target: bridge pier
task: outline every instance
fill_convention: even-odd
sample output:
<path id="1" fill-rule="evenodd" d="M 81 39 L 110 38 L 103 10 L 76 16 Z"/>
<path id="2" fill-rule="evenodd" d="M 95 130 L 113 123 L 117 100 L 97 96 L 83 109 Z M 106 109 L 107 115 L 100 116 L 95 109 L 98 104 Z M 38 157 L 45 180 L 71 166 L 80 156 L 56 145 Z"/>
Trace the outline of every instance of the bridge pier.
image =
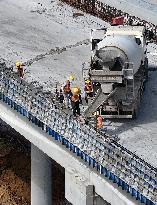
<path id="1" fill-rule="evenodd" d="M 76 170 L 70 169 L 66 169 L 65 172 L 65 197 L 68 201 L 74 205 L 94 205 L 94 186 L 89 184 L 89 183 L 88 179 L 87 179 L 78 173 L 77 174 Z"/>
<path id="2" fill-rule="evenodd" d="M 35 146 L 32 143 L 31 146 L 31 205 L 51 205 L 52 203 L 52 172 L 51 174 L 52 166 L 51 161 L 49 160 L 47 155 L 45 154 Z"/>

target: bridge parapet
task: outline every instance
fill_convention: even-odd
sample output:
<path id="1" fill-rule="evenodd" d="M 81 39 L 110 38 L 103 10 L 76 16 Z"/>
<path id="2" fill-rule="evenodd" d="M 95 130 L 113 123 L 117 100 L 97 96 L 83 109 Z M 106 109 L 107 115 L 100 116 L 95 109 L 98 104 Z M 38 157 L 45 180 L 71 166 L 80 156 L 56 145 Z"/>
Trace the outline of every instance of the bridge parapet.
<path id="1" fill-rule="evenodd" d="M 78 9 L 90 14 L 98 17 L 104 20 L 109 23 L 112 23 L 112 18 L 123 16 L 125 19 L 124 24 L 127 25 L 142 25 L 146 27 L 146 33 L 147 39 L 153 42 L 157 43 L 157 33 L 156 16 L 152 13 L 147 10 L 138 11 L 139 8 L 137 6 L 133 6 L 131 11 L 129 6 L 127 10 L 126 5 L 127 1 L 117 2 L 117 4 L 115 4 L 115 1 L 109 0 L 100 0 L 102 1 L 96 0 L 61 0 L 64 2 Z M 118 5 L 119 9 L 115 8 L 113 5 Z M 147 14 L 149 15 L 145 15 L 145 11 L 148 11 Z M 132 13 L 132 15 L 129 14 Z"/>
<path id="2" fill-rule="evenodd" d="M 118 143 L 102 136 L 89 126 L 80 124 L 76 119 L 60 110 L 54 105 L 49 97 L 43 91 L 43 90 L 36 87 L 19 78 L 17 74 L 8 69 L 4 65 L 0 67 L 0 99 L 22 115 L 28 118 L 28 119 L 57 140 L 61 142 L 67 148 L 82 159 L 87 164 L 100 174 L 112 181 L 125 190 L 138 200 L 145 204 L 154 205 L 157 203 L 157 169 L 153 167 L 125 148 Z"/>

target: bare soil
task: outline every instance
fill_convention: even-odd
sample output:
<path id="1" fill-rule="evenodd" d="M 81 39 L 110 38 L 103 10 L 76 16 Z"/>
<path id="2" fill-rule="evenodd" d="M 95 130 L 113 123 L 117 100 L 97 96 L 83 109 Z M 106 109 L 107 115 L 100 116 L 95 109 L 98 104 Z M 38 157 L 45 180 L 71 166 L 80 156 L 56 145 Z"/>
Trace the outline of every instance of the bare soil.
<path id="1" fill-rule="evenodd" d="M 0 205 L 30 205 L 30 192 L 31 188 L 30 181 L 31 171 L 31 167 L 30 156 L 25 153 L 23 153 L 20 151 L 9 145 L 5 142 L 5 144 L 3 143 L 3 139 L 1 139 L 0 148 Z"/>
<path id="2" fill-rule="evenodd" d="M 0 120 L 0 205 L 31 205 L 31 152 L 30 148 L 31 144 L 22 136 L 9 126 Z M 65 171 L 63 167 L 62 167 L 54 161 L 52 161 L 52 195 L 53 193 L 52 200 L 53 204 L 58 205 L 71 205 L 65 198 Z"/>

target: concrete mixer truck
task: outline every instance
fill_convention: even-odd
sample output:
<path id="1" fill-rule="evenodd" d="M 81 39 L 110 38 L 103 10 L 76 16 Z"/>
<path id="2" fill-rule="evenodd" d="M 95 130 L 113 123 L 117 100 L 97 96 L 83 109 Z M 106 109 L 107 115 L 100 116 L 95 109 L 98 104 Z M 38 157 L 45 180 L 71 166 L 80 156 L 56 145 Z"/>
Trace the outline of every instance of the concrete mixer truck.
<path id="1" fill-rule="evenodd" d="M 145 28 L 142 26 L 112 26 L 107 29 L 103 29 L 91 30 L 91 60 L 89 68 L 83 68 L 83 77 L 86 82 L 88 78 L 92 82 L 93 88 L 93 93 L 92 97 L 88 97 L 88 103 L 84 112 L 85 118 L 91 118 L 96 113 L 106 118 L 136 118 L 139 108 L 142 94 L 144 89 L 145 81 L 147 80 L 148 64 L 146 43 L 145 32 Z"/>

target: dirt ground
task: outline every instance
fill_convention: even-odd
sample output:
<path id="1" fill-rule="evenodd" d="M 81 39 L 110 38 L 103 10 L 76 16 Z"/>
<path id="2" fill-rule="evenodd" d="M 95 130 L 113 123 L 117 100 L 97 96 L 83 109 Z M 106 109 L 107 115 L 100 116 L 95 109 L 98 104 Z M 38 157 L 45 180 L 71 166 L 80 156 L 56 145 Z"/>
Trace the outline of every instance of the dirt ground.
<path id="1" fill-rule="evenodd" d="M 31 205 L 31 154 L 30 143 L 23 138 L 25 137 L 22 136 L 9 126 L 5 123 L 0 120 L 0 205 Z M 64 172 L 65 174 L 64 168 L 57 164 L 56 162 L 52 161 L 52 200 L 53 204 L 58 205 L 71 205 L 65 198 L 65 184 L 64 186 L 65 177 Z"/>
<path id="2" fill-rule="evenodd" d="M 30 177 L 31 169 L 30 156 L 25 153 L 23 153 L 14 147 L 9 144 L 8 144 L 1 139 L 0 142 L 0 205 L 27 205 L 31 204 L 30 201 Z"/>

